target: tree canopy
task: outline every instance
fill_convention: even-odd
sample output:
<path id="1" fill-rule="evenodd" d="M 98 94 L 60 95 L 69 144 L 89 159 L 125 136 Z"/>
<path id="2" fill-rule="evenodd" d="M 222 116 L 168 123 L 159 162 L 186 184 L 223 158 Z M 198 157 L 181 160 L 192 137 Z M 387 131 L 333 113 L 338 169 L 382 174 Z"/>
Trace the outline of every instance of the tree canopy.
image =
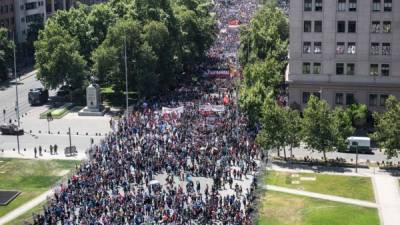
<path id="1" fill-rule="evenodd" d="M 125 84 L 124 45 L 126 37 L 126 45 L 129 91 L 135 91 L 141 96 L 150 96 L 177 86 L 177 77 L 182 74 L 195 72 L 200 61 L 204 59 L 206 50 L 211 46 L 216 34 L 216 21 L 209 13 L 210 2 L 206 0 L 137 0 L 133 1 L 121 0 L 113 0 L 106 3 L 98 4 L 92 6 L 80 5 L 67 11 L 57 11 L 46 23 L 44 29 L 40 31 L 39 40 L 35 43 L 37 64 L 42 82 L 48 87 L 54 88 L 65 83 L 62 75 L 58 75 L 63 68 L 67 71 L 70 64 L 66 64 L 54 66 L 57 61 L 61 61 L 53 51 L 63 47 L 58 45 L 62 45 L 68 42 L 74 56 L 76 63 L 81 60 L 83 70 L 76 75 L 77 82 L 73 82 L 74 88 L 79 88 L 87 78 L 87 75 L 92 74 L 97 77 L 101 85 L 111 87 L 117 92 L 121 93 Z M 64 31 L 55 37 L 47 34 L 55 34 L 58 28 Z M 51 41 L 58 38 L 59 44 Z"/>
<path id="2" fill-rule="evenodd" d="M 0 81 L 5 80 L 7 77 L 9 68 L 12 68 L 13 56 L 13 43 L 12 41 L 8 39 L 8 33 L 7 29 L 3 28 L 0 28 Z"/>
<path id="3" fill-rule="evenodd" d="M 375 127 L 376 131 L 371 136 L 378 144 L 380 148 L 384 151 L 388 158 L 397 157 L 400 151 L 400 103 L 394 96 L 390 96 L 386 101 L 385 106 L 387 111 L 383 113 L 376 112 L 373 116 L 375 120 Z"/>

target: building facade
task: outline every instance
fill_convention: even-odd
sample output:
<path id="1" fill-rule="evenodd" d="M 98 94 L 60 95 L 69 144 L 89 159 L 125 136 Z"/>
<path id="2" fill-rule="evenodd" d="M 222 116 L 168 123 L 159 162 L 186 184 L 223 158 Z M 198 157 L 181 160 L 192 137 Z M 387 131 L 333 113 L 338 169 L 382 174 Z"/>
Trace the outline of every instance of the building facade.
<path id="1" fill-rule="evenodd" d="M 15 0 L 15 22 L 17 38 L 18 42 L 25 42 L 26 38 L 29 31 L 29 26 L 33 23 L 43 23 L 46 18 L 46 11 L 45 0 Z"/>
<path id="2" fill-rule="evenodd" d="M 12 31 L 10 33 L 15 30 L 15 11 L 14 0 L 0 0 L 0 27 L 2 27 L 6 28 L 10 31 Z"/>
<path id="3" fill-rule="evenodd" d="M 356 102 L 366 104 L 371 111 L 380 111 L 384 109 L 384 102 L 390 94 L 400 98 L 400 0 L 291 0 L 290 5 L 290 48 L 289 65 L 286 76 L 289 94 L 289 104 L 304 107 L 312 94 L 327 101 L 332 107 L 349 105 Z"/>

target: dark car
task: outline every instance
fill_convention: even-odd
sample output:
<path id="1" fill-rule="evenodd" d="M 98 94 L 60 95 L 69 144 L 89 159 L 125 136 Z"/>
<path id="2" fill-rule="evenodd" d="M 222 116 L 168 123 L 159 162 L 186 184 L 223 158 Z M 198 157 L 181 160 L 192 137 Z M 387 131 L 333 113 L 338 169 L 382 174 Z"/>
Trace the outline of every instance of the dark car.
<path id="1" fill-rule="evenodd" d="M 33 106 L 34 105 L 39 105 L 43 104 L 47 102 L 49 97 L 49 93 L 47 89 L 39 88 L 35 88 L 37 89 L 31 89 L 28 94 L 28 99 L 29 103 Z"/>
<path id="2" fill-rule="evenodd" d="M 24 130 L 22 129 L 18 129 L 18 126 L 14 124 L 2 124 L 4 125 L 0 125 L 0 131 L 2 134 L 3 135 L 18 135 L 16 134 L 20 135 L 24 134 Z"/>

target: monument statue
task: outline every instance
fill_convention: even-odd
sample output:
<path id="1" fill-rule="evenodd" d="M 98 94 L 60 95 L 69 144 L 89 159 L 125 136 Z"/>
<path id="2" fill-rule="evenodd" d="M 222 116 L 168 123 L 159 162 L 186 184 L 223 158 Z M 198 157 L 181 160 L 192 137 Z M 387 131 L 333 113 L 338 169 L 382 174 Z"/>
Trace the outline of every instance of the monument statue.
<path id="1" fill-rule="evenodd" d="M 79 111 L 78 115 L 81 116 L 103 116 L 105 112 L 104 108 L 101 104 L 100 91 L 100 87 L 97 83 L 97 79 L 93 76 L 91 76 L 89 85 L 86 89 L 86 100 L 87 106 L 83 109 Z"/>

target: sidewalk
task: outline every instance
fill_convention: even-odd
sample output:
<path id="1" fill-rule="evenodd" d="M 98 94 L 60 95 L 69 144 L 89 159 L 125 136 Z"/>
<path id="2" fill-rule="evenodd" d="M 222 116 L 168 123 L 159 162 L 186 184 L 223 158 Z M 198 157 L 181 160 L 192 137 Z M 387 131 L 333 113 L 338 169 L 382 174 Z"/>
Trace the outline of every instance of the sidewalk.
<path id="1" fill-rule="evenodd" d="M 53 194 L 54 193 L 52 189 L 45 192 L 37 197 L 6 214 L 5 216 L 1 217 L 0 218 L 0 224 L 4 224 L 13 220 L 25 213 L 31 209 L 47 199 L 47 196 L 49 196 Z"/>
<path id="2" fill-rule="evenodd" d="M 266 185 L 262 187 L 264 188 L 273 191 L 282 192 L 290 194 L 299 195 L 314 198 L 338 202 L 342 203 L 355 205 L 365 207 L 374 208 L 378 208 L 378 206 L 376 203 L 365 201 L 354 199 L 336 196 L 323 194 L 299 190 L 288 188 L 281 187 L 273 185 Z"/>
<path id="3" fill-rule="evenodd" d="M 400 225 L 400 198 L 399 181 L 397 178 L 387 175 L 382 175 L 380 174 L 373 177 L 375 193 L 376 198 L 379 205 L 379 209 L 381 220 L 381 225 Z"/>

